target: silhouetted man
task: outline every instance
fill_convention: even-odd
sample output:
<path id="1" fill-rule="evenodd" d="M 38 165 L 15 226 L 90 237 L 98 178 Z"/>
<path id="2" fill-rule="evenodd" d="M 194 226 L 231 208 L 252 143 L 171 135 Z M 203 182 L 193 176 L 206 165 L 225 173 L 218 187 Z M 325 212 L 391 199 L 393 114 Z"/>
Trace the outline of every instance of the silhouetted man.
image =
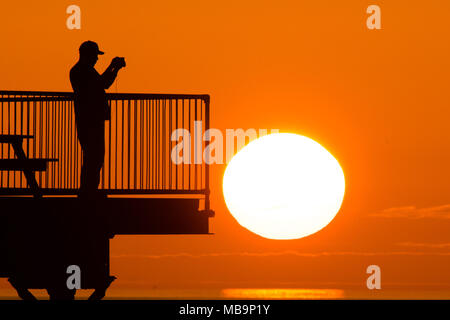
<path id="1" fill-rule="evenodd" d="M 83 42 L 79 49 L 79 61 L 74 65 L 70 71 L 70 79 L 74 94 L 75 119 L 77 128 L 78 138 L 83 151 L 83 162 L 80 179 L 80 196 L 91 195 L 95 195 L 100 181 L 100 173 L 104 160 L 105 146 L 104 137 L 105 121 L 110 119 L 110 108 L 107 99 L 105 90 L 111 86 L 117 76 L 118 71 L 125 66 L 125 62 L 124 58 L 115 57 L 101 76 L 94 67 L 98 59 L 98 55 L 102 55 L 105 53 L 100 51 L 97 43 L 90 41 Z"/>

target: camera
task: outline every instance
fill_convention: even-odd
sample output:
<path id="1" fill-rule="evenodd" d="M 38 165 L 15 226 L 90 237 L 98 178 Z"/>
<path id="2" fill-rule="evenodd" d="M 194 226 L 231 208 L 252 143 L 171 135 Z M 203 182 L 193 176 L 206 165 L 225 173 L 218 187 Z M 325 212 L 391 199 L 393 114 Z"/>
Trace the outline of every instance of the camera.
<path id="1" fill-rule="evenodd" d="M 117 67 L 121 68 L 126 66 L 125 58 L 123 57 L 117 57 L 114 59 Z"/>
<path id="2" fill-rule="evenodd" d="M 118 58 L 120 59 L 119 62 L 119 66 L 121 67 L 125 67 L 126 65 L 125 58 L 123 57 Z"/>

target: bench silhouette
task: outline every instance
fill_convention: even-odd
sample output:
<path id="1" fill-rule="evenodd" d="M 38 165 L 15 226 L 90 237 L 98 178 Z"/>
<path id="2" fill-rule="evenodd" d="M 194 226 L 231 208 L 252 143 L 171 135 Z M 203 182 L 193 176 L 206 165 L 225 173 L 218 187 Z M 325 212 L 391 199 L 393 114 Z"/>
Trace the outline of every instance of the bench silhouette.
<path id="1" fill-rule="evenodd" d="M 34 172 L 38 171 L 47 171 L 48 162 L 54 162 L 59 160 L 57 159 L 48 158 L 32 159 L 27 158 L 23 149 L 22 144 L 24 139 L 31 139 L 34 137 L 30 135 L 0 135 L 0 143 L 6 143 L 11 145 L 17 158 L 15 159 L 0 159 L 0 171 L 21 171 L 23 172 L 29 187 L 32 191 L 35 197 L 41 197 L 40 188 L 36 180 Z"/>
<path id="2" fill-rule="evenodd" d="M 23 160 L 19 159 L 0 159 L 0 170 L 7 171 L 46 171 L 48 162 L 53 162 L 58 160 L 56 159 L 27 159 Z"/>

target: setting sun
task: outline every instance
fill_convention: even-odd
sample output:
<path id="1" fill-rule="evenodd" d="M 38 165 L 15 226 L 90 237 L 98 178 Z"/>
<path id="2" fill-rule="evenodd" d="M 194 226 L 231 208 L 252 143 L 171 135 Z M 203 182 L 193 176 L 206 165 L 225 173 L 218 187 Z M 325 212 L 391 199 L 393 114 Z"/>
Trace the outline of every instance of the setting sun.
<path id="1" fill-rule="evenodd" d="M 331 222 L 339 210 L 343 200 L 345 189 L 345 181 L 343 172 L 338 162 L 328 151 L 315 141 L 301 135 L 286 133 L 268 135 L 253 141 L 237 153 L 232 159 L 225 172 L 223 182 L 223 190 L 226 204 L 231 213 L 242 226 L 259 235 L 271 239 L 298 239 L 312 234 L 322 229 Z"/>

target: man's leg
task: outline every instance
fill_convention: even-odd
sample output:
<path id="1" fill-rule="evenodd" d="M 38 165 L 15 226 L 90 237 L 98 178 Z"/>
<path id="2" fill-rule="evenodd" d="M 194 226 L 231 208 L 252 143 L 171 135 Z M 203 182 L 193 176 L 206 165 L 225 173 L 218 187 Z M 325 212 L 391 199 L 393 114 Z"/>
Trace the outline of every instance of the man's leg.
<path id="1" fill-rule="evenodd" d="M 90 162 L 91 161 L 90 171 L 89 173 L 92 178 L 91 182 L 91 188 L 97 190 L 100 183 L 100 173 L 104 163 L 105 150 L 104 131 L 104 122 L 102 122 L 102 125 L 96 128 L 94 133 L 95 139 L 93 139 L 91 157 Z"/>
<path id="2" fill-rule="evenodd" d="M 78 139 L 83 153 L 82 156 L 82 164 L 80 176 L 80 194 L 86 194 L 88 187 L 88 172 L 89 152 L 89 137 L 90 133 L 87 127 L 77 127 Z"/>
<path id="3" fill-rule="evenodd" d="M 103 165 L 105 152 L 104 131 L 104 122 L 94 128 L 90 128 L 78 137 L 83 150 L 83 162 L 80 179 L 80 193 L 95 193 L 100 182 L 100 172 Z"/>

